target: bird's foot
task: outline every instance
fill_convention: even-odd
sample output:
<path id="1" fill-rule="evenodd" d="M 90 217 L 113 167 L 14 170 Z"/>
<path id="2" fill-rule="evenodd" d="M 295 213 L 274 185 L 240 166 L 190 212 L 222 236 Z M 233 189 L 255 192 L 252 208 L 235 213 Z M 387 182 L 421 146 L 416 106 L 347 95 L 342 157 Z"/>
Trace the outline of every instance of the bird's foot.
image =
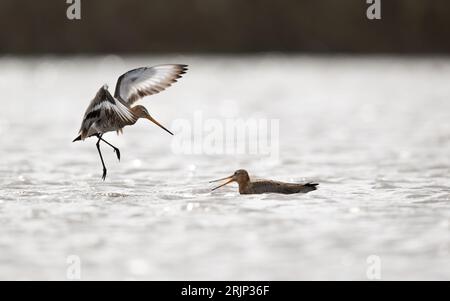
<path id="1" fill-rule="evenodd" d="M 105 167 L 103 170 L 102 180 L 105 181 L 107 173 L 107 171 Z"/>
<path id="2" fill-rule="evenodd" d="M 118 148 L 114 148 L 114 152 L 115 152 L 119 161 L 120 161 L 120 152 Z"/>

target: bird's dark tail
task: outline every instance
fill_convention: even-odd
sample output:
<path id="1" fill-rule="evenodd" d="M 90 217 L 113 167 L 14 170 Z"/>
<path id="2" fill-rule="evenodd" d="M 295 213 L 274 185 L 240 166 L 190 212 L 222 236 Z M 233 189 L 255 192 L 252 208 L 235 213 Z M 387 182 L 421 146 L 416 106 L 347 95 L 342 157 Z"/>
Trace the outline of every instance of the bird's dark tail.
<path id="1" fill-rule="evenodd" d="M 79 136 L 75 138 L 72 142 L 80 141 L 81 139 L 81 133 Z"/>
<path id="2" fill-rule="evenodd" d="M 305 187 L 307 191 L 313 191 L 317 189 L 316 185 L 317 186 L 320 184 L 316 183 L 308 183 L 303 185 L 304 187 L 304 189 Z"/>

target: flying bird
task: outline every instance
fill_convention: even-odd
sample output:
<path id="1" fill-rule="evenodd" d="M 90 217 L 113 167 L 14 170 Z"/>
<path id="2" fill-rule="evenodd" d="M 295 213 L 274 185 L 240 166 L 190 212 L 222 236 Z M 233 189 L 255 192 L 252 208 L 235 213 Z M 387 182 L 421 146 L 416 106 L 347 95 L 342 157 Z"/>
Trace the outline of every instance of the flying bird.
<path id="1" fill-rule="evenodd" d="M 140 105 L 135 105 L 137 101 L 147 96 L 161 92 L 170 86 L 187 71 L 187 65 L 173 64 L 166 64 L 149 67 L 143 67 L 131 70 L 125 73 L 118 78 L 115 89 L 114 96 L 110 95 L 107 84 L 101 87 L 94 98 L 90 103 L 84 115 L 79 134 L 72 142 L 83 140 L 90 137 L 94 137 L 98 138 L 96 145 L 101 161 L 103 168 L 103 174 L 102 179 L 105 180 L 107 171 L 100 148 L 101 141 L 113 148 L 120 162 L 120 150 L 102 138 L 103 134 L 108 132 L 115 131 L 119 134 L 123 132 L 123 127 L 135 124 L 139 118 L 143 118 L 147 119 L 154 123 L 173 136 L 172 133 L 152 117 L 144 106 Z"/>
<path id="2" fill-rule="evenodd" d="M 216 180 L 209 182 L 227 181 L 211 190 L 215 190 L 232 182 L 237 182 L 239 186 L 239 194 L 254 194 L 273 193 L 288 194 L 301 193 L 305 193 L 316 190 L 319 184 L 313 183 L 300 184 L 294 183 L 288 183 L 269 180 L 251 180 L 247 171 L 242 169 L 238 170 L 232 175 L 228 177 Z"/>

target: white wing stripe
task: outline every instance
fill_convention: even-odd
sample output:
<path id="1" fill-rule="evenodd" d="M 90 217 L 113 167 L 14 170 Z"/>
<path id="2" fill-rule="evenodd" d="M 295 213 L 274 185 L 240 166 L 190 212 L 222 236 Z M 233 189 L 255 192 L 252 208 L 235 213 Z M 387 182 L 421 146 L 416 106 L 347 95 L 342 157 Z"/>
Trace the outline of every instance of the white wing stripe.
<path id="1" fill-rule="evenodd" d="M 162 91 L 173 84 L 187 70 L 186 65 L 161 65 L 148 68 L 140 68 L 132 70 L 122 75 L 118 80 L 116 86 L 115 97 L 127 102 L 130 105 L 139 99 L 146 96 L 158 93 Z"/>
<path id="2" fill-rule="evenodd" d="M 99 110 L 97 109 L 104 110 L 111 110 L 117 113 L 121 118 L 125 120 L 132 121 L 133 117 L 129 110 L 121 103 L 117 101 L 115 102 L 117 103 L 113 104 L 112 103 L 108 101 L 104 101 L 100 103 L 93 107 L 92 111 Z"/>

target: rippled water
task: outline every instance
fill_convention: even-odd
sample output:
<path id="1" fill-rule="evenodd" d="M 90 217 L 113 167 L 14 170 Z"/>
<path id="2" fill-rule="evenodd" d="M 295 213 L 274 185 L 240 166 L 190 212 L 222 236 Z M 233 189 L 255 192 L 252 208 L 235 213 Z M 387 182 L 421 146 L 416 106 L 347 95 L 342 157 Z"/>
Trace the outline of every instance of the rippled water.
<path id="1" fill-rule="evenodd" d="M 66 279 L 68 255 L 78 255 L 81 261 L 81 279 L 125 279 L 178 280 L 182 279 L 245 280 L 367 279 L 368 257 L 375 254 L 380 259 L 381 279 L 450 279 L 450 60 L 442 58 L 372 58 L 285 56 L 262 55 L 253 57 L 108 57 L 26 58 L 4 57 L 0 59 L 0 87 L 2 91 L 0 117 L 1 146 L 0 151 L 0 279 Z M 125 130 L 125 135 L 106 134 L 106 138 L 121 149 L 123 159 L 119 164 L 110 148 L 102 147 L 109 174 L 106 181 L 101 182 L 101 167 L 93 138 L 81 143 L 73 143 L 85 109 L 99 87 L 105 83 L 114 88 L 116 77 L 130 68 L 168 62 L 188 63 L 191 69 L 181 81 L 163 93 L 148 98 L 142 102 L 155 117 L 170 128 L 176 120 L 185 119 L 193 122 L 195 112 L 220 121 L 230 118 L 279 120 L 279 161 L 274 161 L 258 155 L 180 154 L 173 149 L 174 138 L 144 120 Z M 305 195 L 269 195 L 240 196 L 233 184 L 211 194 L 209 180 L 226 176 L 239 168 L 245 168 L 253 175 L 287 181 L 313 180 L 320 183 L 319 190 Z"/>

